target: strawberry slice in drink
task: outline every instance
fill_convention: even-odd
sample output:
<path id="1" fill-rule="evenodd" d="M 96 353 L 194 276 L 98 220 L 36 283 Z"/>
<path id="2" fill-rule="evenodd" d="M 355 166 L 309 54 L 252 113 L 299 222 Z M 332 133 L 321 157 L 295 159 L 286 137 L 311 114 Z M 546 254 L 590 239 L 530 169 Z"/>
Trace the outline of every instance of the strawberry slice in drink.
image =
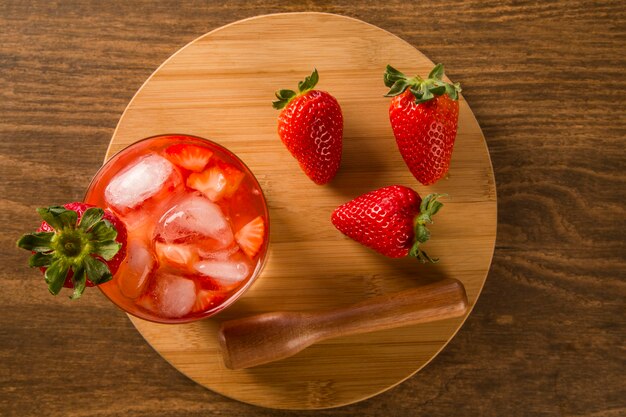
<path id="1" fill-rule="evenodd" d="M 225 296 L 222 294 L 216 291 L 205 289 L 200 289 L 197 293 L 195 302 L 192 308 L 192 312 L 203 312 L 208 310 L 214 306 L 221 304 L 224 300 Z"/>
<path id="2" fill-rule="evenodd" d="M 199 172 L 203 170 L 209 162 L 214 153 L 207 148 L 184 143 L 180 143 L 168 147 L 165 151 L 167 158 L 176 165 L 190 171 Z"/>
<path id="3" fill-rule="evenodd" d="M 235 240 L 246 255 L 251 259 L 257 255 L 265 239 L 265 223 L 262 216 L 258 216 L 241 228 L 235 235 Z"/>
<path id="4" fill-rule="evenodd" d="M 179 244 L 165 243 L 157 241 L 154 247 L 161 265 L 168 264 L 174 267 L 186 267 L 191 268 L 192 266 L 198 259 L 197 249 L 191 245 L 185 244 Z"/>
<path id="5" fill-rule="evenodd" d="M 226 197 L 231 197 L 237 190 L 245 176 L 245 174 L 228 164 L 220 161 L 207 169 L 199 173 L 194 173 L 189 176 L 187 180 L 187 186 L 191 188 L 199 191 L 212 201 L 216 202 Z"/>

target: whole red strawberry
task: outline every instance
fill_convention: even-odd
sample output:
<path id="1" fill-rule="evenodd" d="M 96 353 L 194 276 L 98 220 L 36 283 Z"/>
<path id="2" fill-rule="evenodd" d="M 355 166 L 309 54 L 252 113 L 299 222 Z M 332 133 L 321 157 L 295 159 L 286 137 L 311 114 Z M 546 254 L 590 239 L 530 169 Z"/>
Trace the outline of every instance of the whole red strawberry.
<path id="1" fill-rule="evenodd" d="M 23 235 L 17 242 L 18 246 L 34 253 L 29 260 L 30 267 L 39 267 L 43 273 L 50 292 L 56 296 L 63 287 L 75 288 L 71 298 L 75 299 L 81 296 L 86 286 L 98 285 L 111 280 L 126 255 L 127 231 L 121 220 L 110 211 L 79 202 L 58 206 L 36 209 L 44 221 L 36 232 Z"/>
<path id="2" fill-rule="evenodd" d="M 430 233 L 426 227 L 426 223 L 432 223 L 432 217 L 444 205 L 437 200 L 442 194 L 430 194 L 422 200 L 418 194 L 410 188 L 398 185 L 394 185 L 381 188 L 364 194 L 338 207 L 332 214 L 331 219 L 334 226 L 344 234 L 362 244 L 388 257 L 398 258 L 410 255 L 423 262 L 438 262 L 420 249 L 420 244 L 424 243 L 430 238 Z"/>
<path id="3" fill-rule="evenodd" d="M 394 135 L 401 154 L 414 177 L 424 185 L 430 185 L 442 178 L 448 171 L 457 131 L 458 117 L 458 94 L 461 90 L 460 85 L 448 83 L 442 80 L 444 69 L 442 64 L 437 64 L 425 80 L 418 76 L 409 78 L 388 64 L 384 78 L 385 85 L 391 88 L 386 96 L 393 97 L 389 110 L 389 116 Z"/>
<path id="4" fill-rule="evenodd" d="M 325 91 L 313 90 L 319 79 L 318 73 L 315 69 L 311 76 L 299 83 L 297 92 L 290 90 L 280 90 L 276 92 L 277 101 L 273 102 L 273 108 L 281 110 L 278 121 L 278 134 L 289 151 L 298 161 L 302 170 L 314 182 L 321 185 L 329 182 L 336 174 L 340 165 L 342 152 L 343 120 L 341 109 L 336 99 Z"/>

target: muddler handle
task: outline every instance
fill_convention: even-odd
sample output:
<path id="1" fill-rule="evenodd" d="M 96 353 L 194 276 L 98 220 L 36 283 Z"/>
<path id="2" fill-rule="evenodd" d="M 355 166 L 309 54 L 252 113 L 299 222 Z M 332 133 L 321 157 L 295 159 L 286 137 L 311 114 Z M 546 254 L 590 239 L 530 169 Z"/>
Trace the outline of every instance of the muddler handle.
<path id="1" fill-rule="evenodd" d="M 231 369 L 243 369 L 290 357 L 316 342 L 335 337 L 357 334 L 440 320 L 464 315 L 469 305 L 463 284 L 455 279 L 446 279 L 431 284 L 391 294 L 371 298 L 353 305 L 323 312 L 273 312 L 222 322 L 218 336 L 226 366 Z"/>

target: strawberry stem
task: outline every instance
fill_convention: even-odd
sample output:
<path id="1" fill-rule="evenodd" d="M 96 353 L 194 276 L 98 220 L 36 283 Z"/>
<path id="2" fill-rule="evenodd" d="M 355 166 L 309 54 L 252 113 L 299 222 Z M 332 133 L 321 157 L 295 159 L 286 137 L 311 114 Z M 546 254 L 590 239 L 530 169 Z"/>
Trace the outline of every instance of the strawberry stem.
<path id="1" fill-rule="evenodd" d="M 420 76 L 408 77 L 403 73 L 387 64 L 384 80 L 385 85 L 391 88 L 385 96 L 390 97 L 399 95 L 409 89 L 414 96 L 417 104 L 423 103 L 443 94 L 448 94 L 452 100 L 458 100 L 458 93 L 462 91 L 459 83 L 452 84 L 442 80 L 444 73 L 444 66 L 440 63 L 433 68 L 426 79 L 421 78 Z"/>
<path id="2" fill-rule="evenodd" d="M 109 268 L 102 260 L 111 260 L 117 253 L 122 245 L 115 241 L 118 232 L 111 223 L 103 218 L 105 212 L 101 209 L 93 207 L 86 210 L 79 223 L 77 213 L 60 206 L 36 209 L 43 220 L 53 228 L 54 232 L 40 232 L 25 234 L 17 241 L 17 246 L 34 253 L 29 260 L 29 266 L 34 267 L 46 268 L 44 278 L 51 294 L 58 295 L 71 269 L 74 291 L 70 298 L 75 299 L 81 296 L 85 288 L 87 279 L 97 285 L 108 281 L 113 278 Z"/>
<path id="3" fill-rule="evenodd" d="M 422 244 L 429 240 L 430 236 L 430 232 L 426 226 L 429 223 L 433 223 L 432 217 L 443 207 L 443 204 L 436 199 L 447 196 L 446 194 L 438 194 L 434 193 L 426 196 L 422 201 L 420 205 L 420 212 L 414 219 L 414 243 L 410 250 L 409 255 L 414 257 L 422 263 L 430 262 L 432 263 L 436 263 L 440 260 L 437 258 L 432 258 L 420 248 L 420 244 Z"/>
<path id="4" fill-rule="evenodd" d="M 306 77 L 304 80 L 298 83 L 298 93 L 292 90 L 284 89 L 278 90 L 275 94 L 278 99 L 272 103 L 273 108 L 278 110 L 282 109 L 288 105 L 290 101 L 299 96 L 311 90 L 315 87 L 319 80 L 319 75 L 316 69 L 314 69 L 311 75 Z"/>

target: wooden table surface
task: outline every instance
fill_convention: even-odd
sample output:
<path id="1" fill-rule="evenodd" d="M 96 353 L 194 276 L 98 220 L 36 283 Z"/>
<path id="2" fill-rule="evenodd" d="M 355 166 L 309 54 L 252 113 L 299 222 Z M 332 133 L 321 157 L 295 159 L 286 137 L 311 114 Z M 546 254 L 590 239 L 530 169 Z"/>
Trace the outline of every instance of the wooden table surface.
<path id="1" fill-rule="evenodd" d="M 409 2 L 405 1 L 347 2 L 309 1 L 305 5 L 277 6 L 268 1 L 214 2 L 36 1 L 0 1 L 0 227 L 0 287 L 0 415 L 5 416 L 382 416 L 626 416 L 626 243 L 626 117 L 623 99 L 626 87 L 626 3 L 615 1 L 499 2 L 467 1 Z M 259 14 L 303 10 L 334 12 L 358 18 L 393 32 L 417 47 L 434 61 L 444 62 L 450 78 L 462 82 L 465 96 L 484 131 L 492 157 L 498 192 L 498 235 L 493 264 L 483 292 L 470 318 L 445 350 L 421 372 L 395 388 L 367 401 L 333 410 L 298 412 L 264 409 L 230 400 L 196 385 L 169 365 L 143 341 L 126 316 L 95 290 L 77 302 L 49 295 L 39 274 L 25 267 L 28 254 L 14 248 L 18 236 L 38 223 L 34 207 L 81 199 L 90 179 L 100 165 L 119 116 L 134 93 L 163 60 L 192 39 L 226 23 Z"/>

